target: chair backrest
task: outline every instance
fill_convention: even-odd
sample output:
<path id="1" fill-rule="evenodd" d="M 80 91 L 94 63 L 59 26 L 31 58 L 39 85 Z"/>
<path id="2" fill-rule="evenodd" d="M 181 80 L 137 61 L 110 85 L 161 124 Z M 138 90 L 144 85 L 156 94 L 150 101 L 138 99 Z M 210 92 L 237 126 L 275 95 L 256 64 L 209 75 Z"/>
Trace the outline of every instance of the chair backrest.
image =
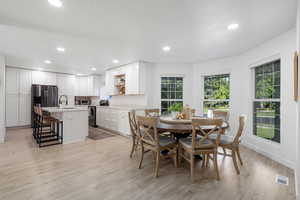
<path id="1" fill-rule="evenodd" d="M 135 110 L 130 110 L 132 111 L 128 112 L 129 123 L 132 136 L 133 138 L 134 136 L 134 138 L 139 136 L 138 134 L 138 130 L 136 129 L 138 129 L 136 121 L 136 114 Z"/>
<path id="2" fill-rule="evenodd" d="M 220 118 L 224 120 L 226 122 L 228 122 L 229 118 L 229 112 L 225 111 L 217 110 L 213 110 L 213 118 Z"/>
<path id="3" fill-rule="evenodd" d="M 141 135 L 141 140 L 145 143 L 154 147 L 158 147 L 159 145 L 159 138 L 157 130 L 158 117 L 150 117 L 138 116 L 136 117 L 137 121 L 139 135 Z"/>
<path id="4" fill-rule="evenodd" d="M 240 115 L 239 118 L 239 127 L 237 132 L 233 141 L 233 144 L 239 144 L 240 142 L 240 137 L 241 137 L 244 130 L 245 124 L 247 119 L 246 115 Z"/>
<path id="5" fill-rule="evenodd" d="M 215 146 L 218 146 L 220 142 L 220 139 L 221 127 L 223 123 L 223 120 L 221 119 L 202 119 L 198 118 L 200 119 L 192 119 L 192 148 L 195 149 L 199 146 L 203 145 L 203 144 L 206 140 L 210 140 Z M 212 141 L 209 136 L 213 133 L 218 135 L 215 141 Z M 196 140 L 198 132 L 199 133 L 203 136 L 199 141 Z"/>
<path id="6" fill-rule="evenodd" d="M 41 107 L 37 106 L 34 106 L 34 111 L 38 116 L 42 117 L 43 113 Z"/>
<path id="7" fill-rule="evenodd" d="M 191 109 L 191 117 L 194 117 L 196 113 L 196 109 Z"/>
<path id="8" fill-rule="evenodd" d="M 159 117 L 160 110 L 158 109 L 145 109 L 145 116 L 148 117 Z"/>

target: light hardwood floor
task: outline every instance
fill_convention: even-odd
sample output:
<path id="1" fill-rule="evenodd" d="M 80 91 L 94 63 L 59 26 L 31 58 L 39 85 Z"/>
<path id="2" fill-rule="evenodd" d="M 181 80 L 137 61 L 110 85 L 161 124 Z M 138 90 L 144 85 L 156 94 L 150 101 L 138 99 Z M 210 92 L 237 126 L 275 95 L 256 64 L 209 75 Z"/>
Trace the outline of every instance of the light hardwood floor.
<path id="1" fill-rule="evenodd" d="M 201 199 L 206 200 L 295 200 L 294 177 L 292 170 L 281 165 L 246 148 L 242 148 L 241 153 L 244 160 L 244 165 L 241 169 L 241 176 L 236 174 L 231 158 L 223 158 L 219 155 L 219 161 L 221 181 L 215 181 L 213 166 L 202 170 L 198 162 L 196 172 L 196 183 L 191 183 L 189 173 L 189 166 L 185 163 L 181 168 L 175 169 L 171 160 L 162 160 L 160 171 L 160 177 L 156 179 L 153 175 L 154 164 L 152 155 L 145 155 L 143 169 L 138 170 L 137 154 L 133 159 L 129 159 L 130 145 L 130 140 L 121 136 L 111 137 L 99 140 L 92 140 L 88 139 L 84 142 L 60 146 L 53 146 L 39 149 L 33 142 L 30 129 L 17 129 L 8 131 L 6 144 L 0 144 L 0 200 L 46 200 L 50 199 L 65 200 L 87 200 L 91 199 L 104 200 L 154 200 L 158 199 L 183 200 Z M 290 179 L 290 185 L 286 186 L 275 184 L 275 174 L 287 175 Z"/>

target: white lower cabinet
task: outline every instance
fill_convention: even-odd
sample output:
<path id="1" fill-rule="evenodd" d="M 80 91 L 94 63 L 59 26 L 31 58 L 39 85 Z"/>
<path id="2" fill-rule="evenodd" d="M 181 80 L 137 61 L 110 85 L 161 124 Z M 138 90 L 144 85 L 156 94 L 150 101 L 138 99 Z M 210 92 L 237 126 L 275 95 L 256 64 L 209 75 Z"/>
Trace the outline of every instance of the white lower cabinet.
<path id="1" fill-rule="evenodd" d="M 20 94 L 19 97 L 19 126 L 23 126 L 31 124 L 31 94 Z"/>
<path id="2" fill-rule="evenodd" d="M 105 107 L 98 106 L 97 109 L 96 121 L 98 126 L 112 130 L 118 132 L 123 135 L 127 135 L 127 136 L 131 135 L 130 130 L 128 116 L 128 112 L 131 110 L 117 108 Z"/>
<path id="3" fill-rule="evenodd" d="M 19 124 L 19 95 L 17 94 L 6 94 L 6 127 L 11 127 L 18 126 Z"/>

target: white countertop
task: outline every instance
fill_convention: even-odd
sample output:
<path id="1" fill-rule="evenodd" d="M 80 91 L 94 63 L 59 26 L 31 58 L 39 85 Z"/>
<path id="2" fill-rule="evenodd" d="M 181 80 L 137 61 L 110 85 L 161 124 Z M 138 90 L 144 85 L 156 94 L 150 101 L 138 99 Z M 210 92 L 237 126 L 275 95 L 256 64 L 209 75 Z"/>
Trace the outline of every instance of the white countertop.
<path id="1" fill-rule="evenodd" d="M 88 111 L 88 108 L 86 107 L 70 107 L 66 108 L 52 107 L 42 107 L 42 110 L 45 111 L 49 112 L 50 113 L 54 113 L 69 112 L 75 112 Z"/>
<path id="2" fill-rule="evenodd" d="M 146 106 L 97 106 L 98 108 L 111 109 L 126 110 L 130 110 L 134 109 L 137 110 L 141 109 L 141 110 L 149 108 Z"/>

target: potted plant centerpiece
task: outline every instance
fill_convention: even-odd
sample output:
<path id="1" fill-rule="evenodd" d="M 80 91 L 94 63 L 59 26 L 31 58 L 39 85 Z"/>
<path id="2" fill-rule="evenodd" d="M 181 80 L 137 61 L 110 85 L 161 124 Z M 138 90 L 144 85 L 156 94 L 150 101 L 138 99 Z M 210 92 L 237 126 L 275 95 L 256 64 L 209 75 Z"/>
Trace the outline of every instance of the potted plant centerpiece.
<path id="1" fill-rule="evenodd" d="M 173 119 L 176 119 L 177 118 L 177 114 L 178 114 L 182 111 L 183 105 L 180 103 L 174 103 L 176 104 L 172 104 L 168 109 L 168 112 L 170 112 Z"/>

